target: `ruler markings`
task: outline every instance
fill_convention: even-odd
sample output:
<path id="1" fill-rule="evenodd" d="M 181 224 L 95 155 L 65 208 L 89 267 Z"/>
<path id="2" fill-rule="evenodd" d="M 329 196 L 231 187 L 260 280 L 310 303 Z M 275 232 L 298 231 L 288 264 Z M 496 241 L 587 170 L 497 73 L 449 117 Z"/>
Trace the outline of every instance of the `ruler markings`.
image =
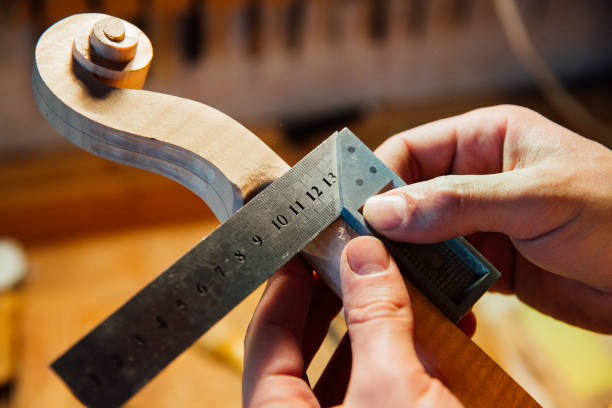
<path id="1" fill-rule="evenodd" d="M 218 228 L 53 363 L 53 367 L 80 400 L 89 406 L 102 407 L 121 405 L 238 303 L 305 246 L 340 215 L 342 202 L 351 204 L 352 219 L 361 220 L 360 231 L 369 231 L 357 209 L 368 196 L 377 192 L 392 180 L 397 184 L 403 183 L 351 133 L 346 129 L 334 134 L 306 156 L 287 173 L 269 186 Z M 390 248 L 409 276 L 415 277 L 428 296 L 449 296 L 455 301 L 478 276 L 464 261 L 467 255 L 457 252 L 444 244 L 418 246 L 394 243 Z M 454 310 L 453 302 L 444 297 L 437 305 L 446 313 Z M 338 193 L 342 183 L 343 197 Z M 369 171 L 373 165 L 379 170 Z"/>

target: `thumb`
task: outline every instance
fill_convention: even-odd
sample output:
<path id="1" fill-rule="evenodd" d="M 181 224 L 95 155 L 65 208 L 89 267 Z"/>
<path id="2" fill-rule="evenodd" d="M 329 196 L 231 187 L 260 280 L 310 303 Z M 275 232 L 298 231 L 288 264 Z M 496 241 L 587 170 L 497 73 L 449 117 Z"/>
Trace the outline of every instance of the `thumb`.
<path id="1" fill-rule="evenodd" d="M 351 241 L 344 250 L 341 260 L 341 279 L 343 303 L 353 357 L 351 378 L 347 392 L 346 406 L 357 407 L 400 406 L 461 406 L 455 397 L 437 380 L 428 375 L 417 357 L 413 342 L 413 319 L 410 299 L 399 270 L 381 242 L 374 237 L 360 237 Z"/>
<path id="2" fill-rule="evenodd" d="M 478 231 L 503 233 L 513 238 L 524 239 L 532 238 L 544 233 L 562 223 L 568 215 L 558 201 L 551 205 L 553 200 L 558 200 L 554 190 L 555 186 L 550 183 L 544 183 L 541 173 L 537 178 L 532 170 L 522 169 L 509 172 L 486 175 L 454 175 L 444 176 L 398 188 L 383 194 L 369 198 L 364 205 L 363 214 L 368 223 L 381 234 L 393 240 L 422 243 L 443 241 L 461 235 L 467 235 Z"/>

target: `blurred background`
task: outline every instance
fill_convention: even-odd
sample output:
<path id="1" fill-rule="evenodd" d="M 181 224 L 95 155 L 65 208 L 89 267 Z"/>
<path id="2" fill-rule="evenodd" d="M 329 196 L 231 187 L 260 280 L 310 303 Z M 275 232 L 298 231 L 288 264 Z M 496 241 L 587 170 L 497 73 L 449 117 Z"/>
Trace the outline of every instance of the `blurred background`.
<path id="1" fill-rule="evenodd" d="M 156 175 L 99 159 L 73 146 L 54 131 L 35 107 L 31 89 L 33 53 L 37 39 L 52 23 L 77 12 L 102 12 L 125 19 L 139 26 L 151 39 L 155 54 L 145 89 L 193 99 L 221 110 L 247 126 L 291 165 L 333 131 L 348 125 L 372 149 L 394 133 L 434 120 L 492 104 L 509 103 L 527 106 L 585 136 L 612 147 L 612 3 L 605 0 L 582 2 L 566 0 L 235 0 L 29 0 L 1 0 L 0 5 L 0 259 L 0 407 L 59 407 L 80 406 L 48 368 L 48 363 L 218 225 L 211 212 L 188 190 Z M 546 318 L 509 297 L 488 294 L 477 306 L 479 325 L 475 341 L 546 407 L 605 407 L 612 402 L 612 338 L 583 331 Z M 239 406 L 242 338 L 259 293 L 254 294 L 127 404 L 131 407 L 197 406 Z M 315 380 L 343 330 L 339 317 L 308 375 Z"/>

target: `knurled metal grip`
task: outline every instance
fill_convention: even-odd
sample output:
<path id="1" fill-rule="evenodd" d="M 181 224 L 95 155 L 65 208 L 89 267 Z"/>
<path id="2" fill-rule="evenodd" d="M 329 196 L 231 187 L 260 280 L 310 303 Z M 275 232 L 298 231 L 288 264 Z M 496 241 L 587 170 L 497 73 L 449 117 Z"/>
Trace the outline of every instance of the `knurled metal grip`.
<path id="1" fill-rule="evenodd" d="M 342 215 L 346 222 L 361 235 L 374 235 L 382 240 L 396 261 L 404 277 L 414 285 L 452 321 L 456 323 L 500 276 L 499 271 L 462 237 L 435 244 L 413 244 L 392 241 L 381 236 L 368 226 L 361 213 L 361 209 L 367 198 L 384 190 L 403 186 L 407 184 L 393 172 L 366 146 L 346 127 L 340 133 L 338 139 L 338 157 L 342 206 Z"/>
<path id="2" fill-rule="evenodd" d="M 256 196 L 224 223 L 54 362 L 52 367 L 82 402 L 91 407 L 115 407 L 124 403 L 235 306 L 340 216 L 361 234 L 374 234 L 362 217 L 360 209 L 367 198 L 386 188 L 404 185 L 403 181 L 389 169 L 347 128 L 331 136 L 281 177 Z M 461 237 L 446 242 L 430 245 L 404 244 L 383 239 L 404 275 L 455 323 L 499 276 L 499 272 Z"/>

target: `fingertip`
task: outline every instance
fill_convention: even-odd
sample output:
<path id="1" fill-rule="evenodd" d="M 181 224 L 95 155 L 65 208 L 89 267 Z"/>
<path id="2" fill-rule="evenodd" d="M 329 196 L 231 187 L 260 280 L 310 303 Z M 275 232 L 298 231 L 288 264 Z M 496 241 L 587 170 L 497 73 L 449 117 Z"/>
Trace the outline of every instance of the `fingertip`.
<path id="1" fill-rule="evenodd" d="M 377 238 L 370 236 L 360 236 L 350 241 L 343 252 L 341 263 L 341 274 L 342 298 L 345 309 L 380 298 L 382 300 L 394 299 L 398 297 L 407 301 L 407 292 L 400 273 L 395 263 L 383 243 Z"/>
<path id="2" fill-rule="evenodd" d="M 370 197 L 365 203 L 363 209 L 363 216 L 371 227 L 385 237 L 398 241 L 409 242 L 436 242 L 441 240 L 439 236 L 446 234 L 448 225 L 445 221 L 449 218 L 447 213 L 453 209 L 449 200 L 444 198 L 449 195 L 438 188 L 440 183 L 437 179 L 400 187 L 382 194 Z"/>
<path id="3" fill-rule="evenodd" d="M 384 272 L 389 266 L 390 259 L 387 251 L 381 241 L 373 237 L 367 236 L 362 236 L 353 240 L 347 245 L 346 256 L 349 268 L 354 273 L 358 275 L 369 275 Z"/>
<path id="4" fill-rule="evenodd" d="M 347 246 L 343 253 L 341 271 L 342 297 L 345 317 L 355 355 L 359 355 L 362 369 L 363 363 L 379 365 L 383 360 L 390 361 L 394 359 L 388 354 L 386 348 L 392 343 L 394 353 L 413 354 L 411 337 L 413 320 L 410 299 L 399 270 L 381 241 L 374 237 L 364 236 L 353 239 Z M 366 350 L 370 350 L 380 348 L 377 362 L 372 361 Z"/>
<path id="5" fill-rule="evenodd" d="M 401 195 L 393 194 L 384 194 L 370 197 L 364 204 L 363 213 L 364 217 L 371 226 L 379 232 L 393 230 L 401 226 L 407 213 L 407 206 L 406 201 Z"/>

